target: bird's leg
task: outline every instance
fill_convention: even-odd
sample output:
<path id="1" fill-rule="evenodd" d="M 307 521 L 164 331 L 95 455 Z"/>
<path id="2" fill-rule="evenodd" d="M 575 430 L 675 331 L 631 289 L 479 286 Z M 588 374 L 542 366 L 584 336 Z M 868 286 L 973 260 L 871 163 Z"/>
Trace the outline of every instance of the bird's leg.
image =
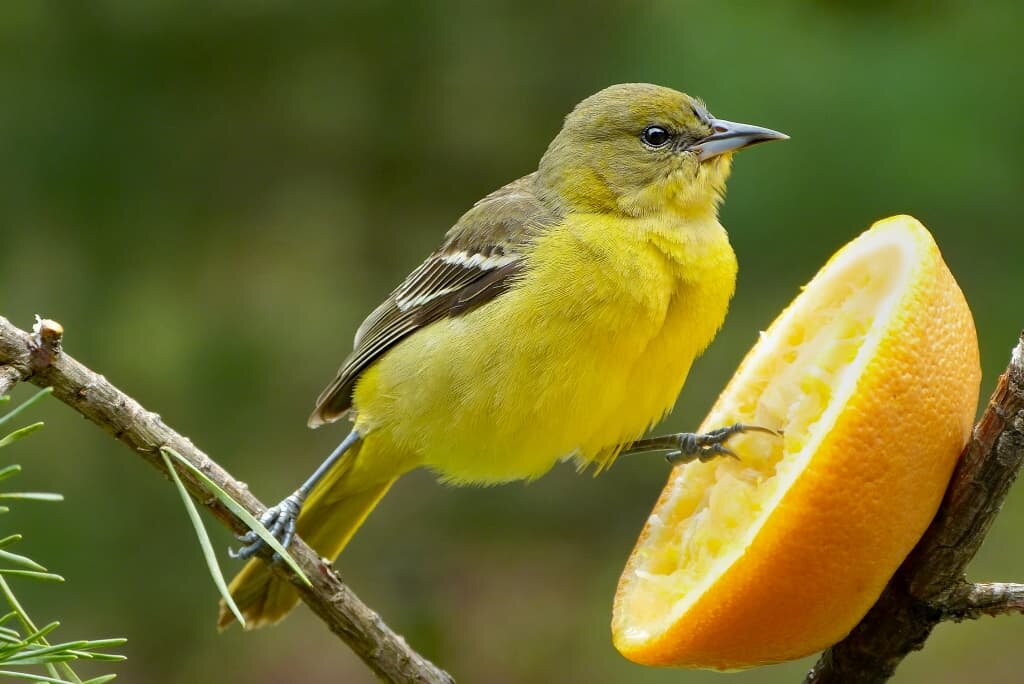
<path id="1" fill-rule="evenodd" d="M 780 436 L 782 432 L 759 426 L 738 423 L 704 433 L 681 433 L 638 440 L 625 447 L 620 455 L 624 455 L 657 451 L 667 451 L 666 458 L 672 464 L 685 463 L 697 460 L 705 462 L 722 455 L 738 458 L 734 452 L 724 445 L 732 436 L 743 433 L 756 432 Z"/>
<path id="2" fill-rule="evenodd" d="M 267 509 L 259 520 L 275 538 L 279 540 L 283 547 L 287 547 L 294 535 L 298 516 L 306 498 L 316 485 L 330 469 L 361 437 L 356 430 L 352 430 L 345 438 L 302 485 L 293 493 L 276 505 Z M 265 543 L 254 531 L 250 531 L 236 538 L 245 545 L 237 551 L 229 549 L 231 557 L 246 560 L 258 553 Z"/>

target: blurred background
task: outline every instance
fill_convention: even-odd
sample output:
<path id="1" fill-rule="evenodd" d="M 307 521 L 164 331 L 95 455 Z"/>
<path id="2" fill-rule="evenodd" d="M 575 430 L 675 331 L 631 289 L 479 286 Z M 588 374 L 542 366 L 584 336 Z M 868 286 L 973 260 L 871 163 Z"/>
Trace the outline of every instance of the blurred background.
<path id="1" fill-rule="evenodd" d="M 1024 5 L 1016 2 L 544 2 L 434 3 L 225 0 L 204 3 L 128 0 L 65 3 L 12 0 L 0 4 L 0 313 L 25 328 L 37 312 L 64 323 L 67 349 L 189 436 L 269 503 L 286 496 L 341 437 L 344 427 L 311 432 L 304 425 L 313 400 L 347 352 L 356 326 L 478 197 L 532 169 L 572 105 L 607 84 L 652 81 L 702 96 L 716 116 L 783 129 L 793 140 L 740 154 L 722 213 L 741 263 L 737 295 L 723 332 L 695 369 L 665 430 L 693 429 L 755 338 L 833 251 L 883 215 L 911 212 L 931 227 L 977 318 L 988 395 L 1024 322 L 1020 195 L 1024 183 L 1020 30 Z M 625 459 L 596 480 L 564 465 L 534 484 L 478 489 L 446 489 L 421 472 L 401 479 L 338 561 L 343 578 L 416 648 L 467 682 L 795 682 L 812 659 L 730 675 L 645 669 L 621 659 L 610 643 L 608 623 L 616 578 L 669 471 L 661 457 Z M 25 551 L 69 578 L 64 586 L 17 585 L 25 604 L 42 621 L 60 617 L 65 638 L 125 635 L 128 663 L 110 668 L 128 682 L 371 682 L 369 671 L 302 606 L 276 630 L 215 632 L 216 592 L 174 488 L 105 434 L 52 399 L 32 412 L 49 423 L 45 431 L 3 453 L 26 466 L 18 486 L 62 491 L 63 505 L 21 504 L 3 524 L 26 534 Z M 940 627 L 925 649 L 901 665 L 896 682 L 1014 681 L 1024 620 L 1004 618 Z M 1024 580 L 1018 529 L 1024 522 L 1024 492 L 1012 495 L 972 570 L 974 579 Z M 208 522 L 220 550 L 234 542 L 215 522 Z"/>

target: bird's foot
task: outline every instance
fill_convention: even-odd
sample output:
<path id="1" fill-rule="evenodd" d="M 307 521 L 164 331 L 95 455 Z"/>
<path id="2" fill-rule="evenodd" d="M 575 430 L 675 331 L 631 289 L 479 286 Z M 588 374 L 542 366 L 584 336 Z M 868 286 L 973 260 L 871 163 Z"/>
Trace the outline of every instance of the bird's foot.
<path id="1" fill-rule="evenodd" d="M 298 516 L 304 502 L 305 496 L 300 490 L 282 500 L 279 504 L 267 509 L 260 518 L 260 523 L 280 542 L 283 547 L 287 548 L 294 535 Z M 251 531 L 235 537 L 245 545 L 237 551 L 229 548 L 229 555 L 234 558 L 248 560 L 259 552 L 267 544 L 255 531 Z M 278 560 L 278 556 L 275 552 L 274 561 Z"/>
<path id="2" fill-rule="evenodd" d="M 782 436 L 779 431 L 759 426 L 739 423 L 704 433 L 680 433 L 658 437 L 647 438 L 634 442 L 622 451 L 623 455 L 665 450 L 667 460 L 673 464 L 690 462 L 696 460 L 705 462 L 719 456 L 729 456 L 737 459 L 736 454 L 724 445 L 734 435 L 750 432 L 759 432 L 776 436 Z"/>
<path id="3" fill-rule="evenodd" d="M 707 462 L 719 456 L 726 456 L 738 459 L 737 454 L 724 445 L 734 435 L 752 432 L 759 432 L 776 436 L 782 436 L 779 431 L 759 426 L 738 423 L 704 433 L 679 433 L 668 437 L 676 442 L 675 448 L 666 454 L 666 460 L 673 464 L 686 463 L 696 460 Z"/>

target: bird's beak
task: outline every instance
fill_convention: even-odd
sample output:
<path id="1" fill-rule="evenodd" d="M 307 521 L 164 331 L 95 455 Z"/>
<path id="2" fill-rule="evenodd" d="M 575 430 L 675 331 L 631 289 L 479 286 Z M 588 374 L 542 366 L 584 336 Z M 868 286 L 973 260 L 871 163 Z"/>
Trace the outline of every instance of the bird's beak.
<path id="1" fill-rule="evenodd" d="M 697 153 L 699 161 L 704 161 L 720 155 L 766 141 L 790 139 L 788 135 L 763 127 L 717 119 L 710 120 L 714 133 L 691 145 L 688 149 Z"/>

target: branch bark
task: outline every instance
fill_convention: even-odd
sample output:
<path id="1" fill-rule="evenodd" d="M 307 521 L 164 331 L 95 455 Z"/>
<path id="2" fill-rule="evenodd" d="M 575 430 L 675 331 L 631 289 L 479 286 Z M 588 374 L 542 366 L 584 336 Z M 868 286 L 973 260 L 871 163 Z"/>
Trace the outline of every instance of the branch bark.
<path id="1" fill-rule="evenodd" d="M 963 586 L 951 596 L 946 609 L 947 618 L 956 621 L 967 619 L 974 619 L 984 616 L 995 616 L 1016 613 L 1024 613 L 1024 584 L 1016 583 L 976 583 Z"/>
<path id="2" fill-rule="evenodd" d="M 61 327 L 52 321 L 39 320 L 31 336 L 0 316 L 0 395 L 20 379 L 42 387 L 52 387 L 54 396 L 108 432 L 168 477 L 158 449 L 163 446 L 172 448 L 214 481 L 258 519 L 266 507 L 250 493 L 245 484 L 235 479 L 188 439 L 164 424 L 159 415 L 147 410 L 104 378 L 61 351 Z M 330 564 L 297 537 L 288 549 L 312 583 L 312 588 L 300 583 L 284 564 L 273 564 L 274 571 L 291 582 L 297 588 L 302 599 L 340 639 L 352 649 L 381 680 L 398 683 L 453 684 L 454 678 L 413 650 L 342 582 Z M 182 469 L 179 474 L 193 498 L 236 533 L 248 531 L 245 525 L 215 499 L 192 474 Z"/>
<path id="3" fill-rule="evenodd" d="M 924 536 L 901 566 L 875 605 L 845 639 L 825 651 L 806 677 L 805 684 L 874 683 L 887 681 L 907 654 L 922 647 L 935 625 L 944 620 L 959 620 L 1024 611 L 1024 584 L 970 584 L 963 578 L 967 567 L 980 547 L 1024 461 L 1024 337 L 1023 333 L 1005 373 L 1000 377 L 997 386 L 962 455 L 940 509 Z"/>

